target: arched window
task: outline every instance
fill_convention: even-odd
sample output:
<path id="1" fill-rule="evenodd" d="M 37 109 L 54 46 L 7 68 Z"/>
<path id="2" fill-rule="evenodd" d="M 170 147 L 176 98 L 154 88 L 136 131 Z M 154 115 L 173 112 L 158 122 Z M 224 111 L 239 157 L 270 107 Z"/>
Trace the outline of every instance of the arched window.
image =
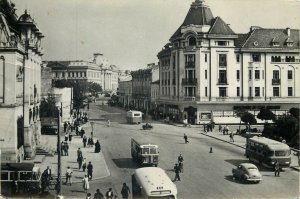
<path id="1" fill-rule="evenodd" d="M 194 37 L 190 37 L 189 40 L 189 46 L 196 46 L 196 38 Z"/>

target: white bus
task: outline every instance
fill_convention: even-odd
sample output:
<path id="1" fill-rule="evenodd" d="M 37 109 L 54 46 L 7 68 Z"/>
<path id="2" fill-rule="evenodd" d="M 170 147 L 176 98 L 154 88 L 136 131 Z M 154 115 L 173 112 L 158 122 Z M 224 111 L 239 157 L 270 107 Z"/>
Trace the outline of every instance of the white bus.
<path id="1" fill-rule="evenodd" d="M 145 168 L 140 168 L 135 170 L 135 172 L 132 176 L 132 192 L 133 198 L 140 199 L 177 199 L 177 189 L 176 185 L 172 182 L 168 175 L 167 175 L 163 169 L 156 167 L 143 167 Z"/>
<path id="2" fill-rule="evenodd" d="M 281 168 L 288 167 L 290 166 L 291 162 L 291 152 L 290 148 L 287 144 L 270 139 L 263 137 L 259 137 L 255 136 L 247 139 L 246 147 L 246 151 L 245 155 L 250 159 L 248 160 L 261 164 L 266 167 L 274 167 L 274 164 L 276 160 L 278 161 Z"/>
<path id="3" fill-rule="evenodd" d="M 142 143 L 138 142 L 132 138 L 131 141 L 131 153 L 133 160 L 139 164 L 140 166 L 144 166 L 147 165 L 147 166 L 151 165 L 157 166 L 158 164 L 159 150 L 158 145 L 151 144 L 147 143 Z"/>
<path id="4" fill-rule="evenodd" d="M 142 121 L 142 112 L 138 111 L 133 111 L 131 110 L 127 112 L 126 117 L 128 123 L 133 124 L 140 124 Z"/>

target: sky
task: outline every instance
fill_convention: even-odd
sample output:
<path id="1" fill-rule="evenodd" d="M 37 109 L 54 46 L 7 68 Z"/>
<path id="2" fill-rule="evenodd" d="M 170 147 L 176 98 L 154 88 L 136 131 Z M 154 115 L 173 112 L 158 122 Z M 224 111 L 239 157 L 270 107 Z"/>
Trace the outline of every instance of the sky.
<path id="1" fill-rule="evenodd" d="M 38 27 L 46 37 L 41 41 L 44 49 L 43 60 L 88 60 L 95 53 L 102 53 L 108 60 L 111 64 L 115 65 L 122 70 L 135 70 L 140 68 L 144 68 L 150 63 L 158 63 L 157 54 L 169 40 L 172 35 L 183 22 L 193 0 L 11 0 L 16 6 L 18 16 L 24 13 L 25 8 L 34 19 Z M 288 27 L 293 28 L 300 29 L 300 0 L 206 0 L 204 3 L 210 7 L 214 17 L 220 16 L 236 33 L 244 33 L 248 32 L 251 26 L 260 26 L 266 28 L 284 28 Z"/>

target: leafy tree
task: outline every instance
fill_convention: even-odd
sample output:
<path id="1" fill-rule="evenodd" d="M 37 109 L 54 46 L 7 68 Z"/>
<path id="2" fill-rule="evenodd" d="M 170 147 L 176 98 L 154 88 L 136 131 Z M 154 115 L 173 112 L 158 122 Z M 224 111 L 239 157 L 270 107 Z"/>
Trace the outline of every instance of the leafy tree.
<path id="1" fill-rule="evenodd" d="M 99 92 L 102 92 L 102 88 L 100 84 L 93 82 L 89 82 L 88 85 L 88 92 L 90 92 L 93 96 L 97 96 L 95 95 Z"/>
<path id="2" fill-rule="evenodd" d="M 239 117 L 241 117 L 241 121 L 247 124 L 248 125 L 248 129 L 250 129 L 250 125 L 253 125 L 257 123 L 257 121 L 255 117 L 252 113 L 246 112 L 245 112 Z"/>
<path id="3" fill-rule="evenodd" d="M 44 97 L 41 101 L 40 108 L 40 117 L 57 117 L 58 115 L 58 107 L 56 106 L 56 102 L 54 97 L 53 96 L 49 96 L 49 97 L 45 99 Z"/>
<path id="4" fill-rule="evenodd" d="M 290 114 L 296 118 L 299 118 L 300 109 L 298 108 L 291 108 L 289 111 Z"/>
<path id="5" fill-rule="evenodd" d="M 263 120 L 273 120 L 274 122 L 275 118 L 275 114 L 270 110 L 266 108 L 262 108 L 259 113 L 258 112 L 257 118 Z"/>

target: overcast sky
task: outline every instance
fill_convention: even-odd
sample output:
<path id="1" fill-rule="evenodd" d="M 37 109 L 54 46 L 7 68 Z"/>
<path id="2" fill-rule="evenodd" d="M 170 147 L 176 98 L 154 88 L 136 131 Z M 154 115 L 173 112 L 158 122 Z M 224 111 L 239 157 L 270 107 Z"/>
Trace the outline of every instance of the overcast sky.
<path id="1" fill-rule="evenodd" d="M 45 36 L 43 40 L 43 46 L 45 51 L 44 60 L 86 60 L 92 56 L 94 52 L 103 53 L 110 63 L 115 65 L 119 68 L 132 70 L 140 68 L 145 68 L 148 63 L 158 62 L 156 55 L 167 42 L 171 36 L 182 23 L 190 7 L 190 4 L 195 0 L 12 0 L 16 5 L 18 17 L 27 9 Z M 300 0 L 206 0 L 205 4 L 210 6 L 214 17 L 219 16 L 237 33 L 245 33 L 249 31 L 250 26 L 259 26 L 267 28 L 284 28 L 288 27 L 300 29 Z"/>

